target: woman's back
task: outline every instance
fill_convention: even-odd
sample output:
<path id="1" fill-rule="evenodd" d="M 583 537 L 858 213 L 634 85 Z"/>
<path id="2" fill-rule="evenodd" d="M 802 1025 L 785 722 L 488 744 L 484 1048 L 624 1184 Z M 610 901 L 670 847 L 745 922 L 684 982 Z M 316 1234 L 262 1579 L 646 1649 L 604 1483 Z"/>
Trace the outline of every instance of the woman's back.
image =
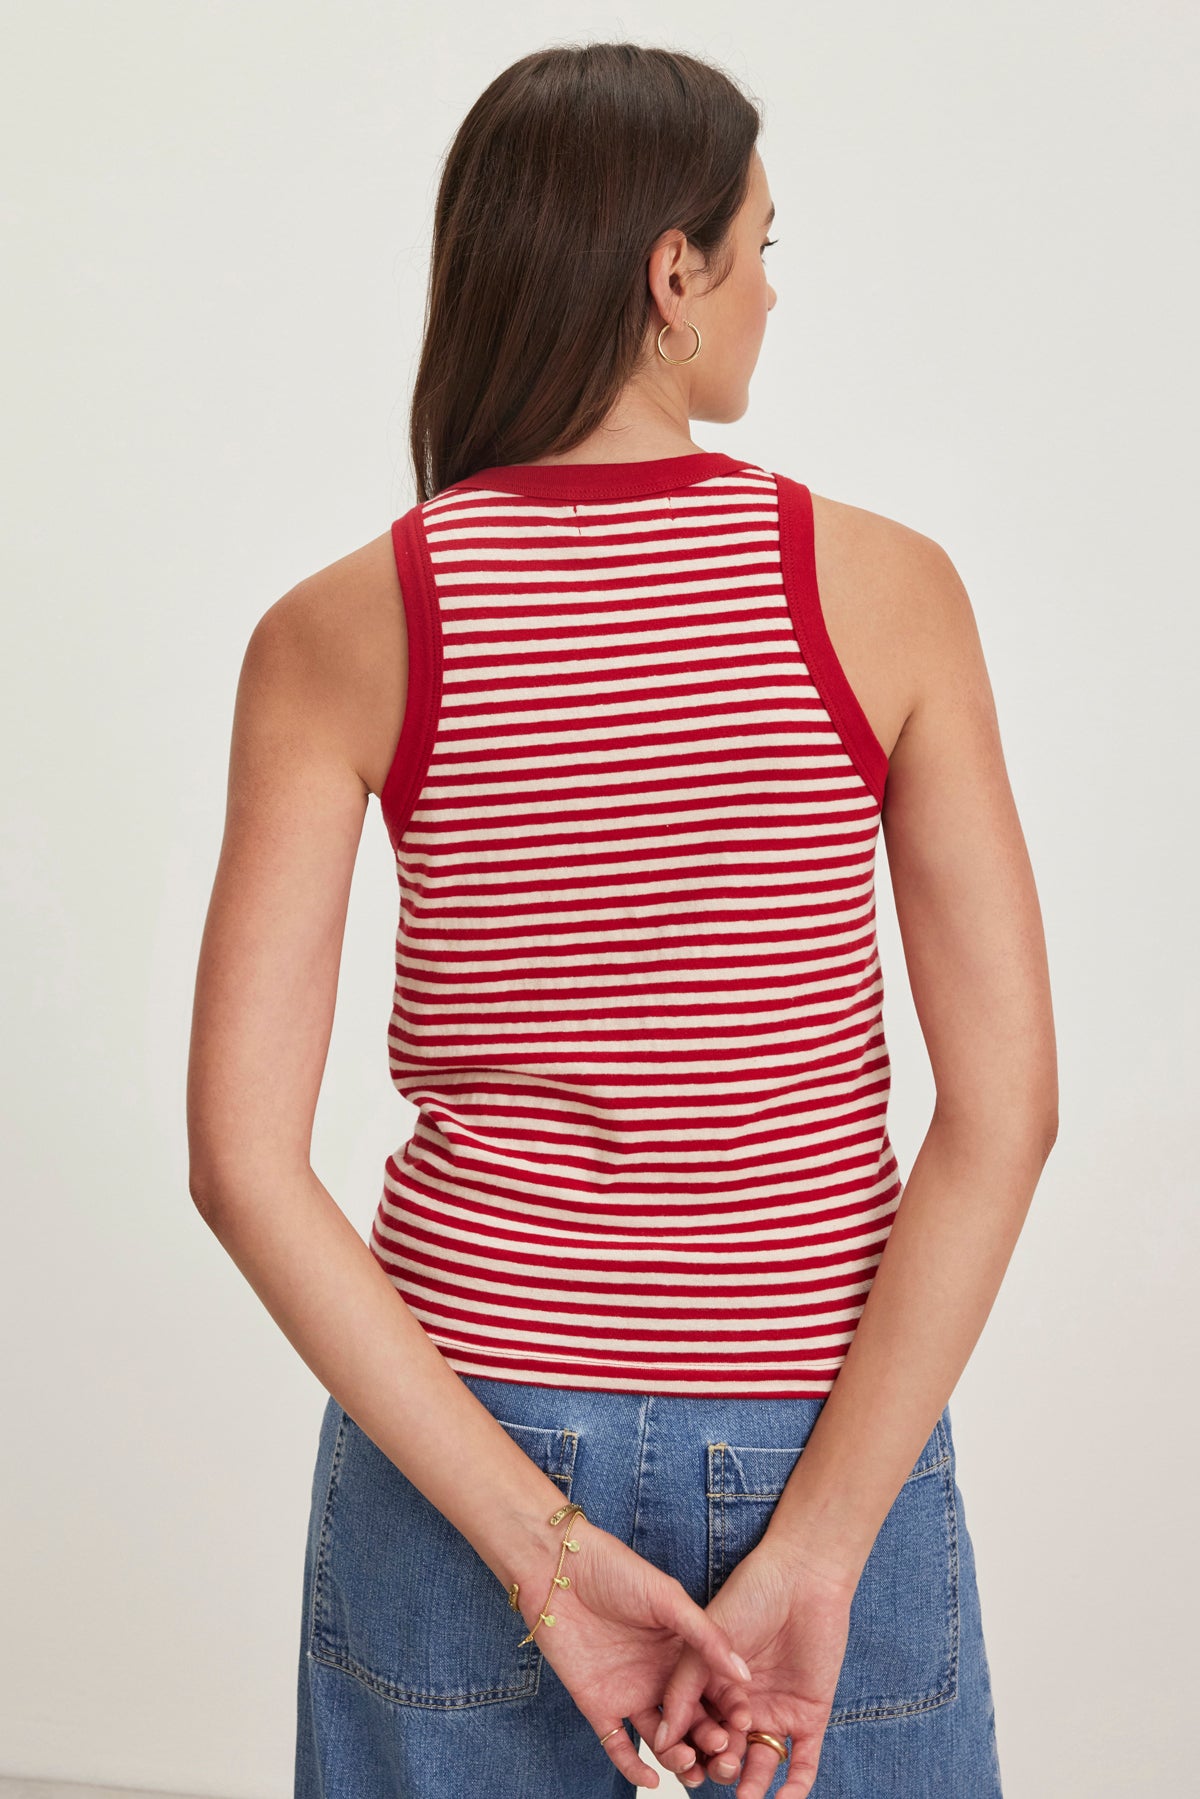
<path id="1" fill-rule="evenodd" d="M 393 1079 L 421 1110 L 414 1134 L 388 1163 L 370 1245 L 409 1305 L 457 1371 L 560 1385 L 697 1394 L 819 1396 L 829 1392 L 881 1257 L 902 1184 L 887 1132 L 888 1066 L 874 920 L 874 855 L 888 756 L 909 702 L 898 640 L 902 564 L 929 541 L 857 509 L 813 502 L 806 487 L 739 458 L 703 453 L 637 463 L 530 465 L 483 471 L 406 513 L 382 539 L 319 577 L 327 605 L 358 582 L 359 603 L 340 610 L 359 640 L 341 665 L 359 769 L 381 799 L 402 893 L 390 1048 Z M 365 707 L 361 670 L 390 673 Z"/>

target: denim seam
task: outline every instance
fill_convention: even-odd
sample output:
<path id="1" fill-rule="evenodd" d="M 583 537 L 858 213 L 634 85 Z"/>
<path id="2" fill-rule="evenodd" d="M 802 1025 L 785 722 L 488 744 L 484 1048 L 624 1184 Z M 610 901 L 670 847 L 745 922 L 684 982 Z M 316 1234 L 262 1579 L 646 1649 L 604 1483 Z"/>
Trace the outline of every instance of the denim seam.
<path id="1" fill-rule="evenodd" d="M 558 1475 L 565 1478 L 569 1481 L 573 1473 L 574 1463 L 578 1442 L 578 1431 L 563 1429 L 560 1434 Z"/>
<path id="2" fill-rule="evenodd" d="M 348 1415 L 342 1408 L 333 1449 L 325 1493 L 317 1551 L 314 1563 L 310 1601 L 309 1651 L 312 1652 L 320 1631 L 319 1606 L 328 1547 L 331 1532 L 334 1497 L 343 1454 Z"/>
<path id="3" fill-rule="evenodd" d="M 714 1588 L 725 1579 L 725 1530 L 726 1520 L 724 1503 L 726 1443 L 708 1444 L 709 1462 L 707 1482 L 708 1514 L 708 1592 L 710 1600 L 714 1595 Z M 714 1506 L 714 1499 L 722 1502 Z M 714 1476 L 717 1483 L 714 1488 Z"/>
<path id="4" fill-rule="evenodd" d="M 951 1643 L 951 1667 L 950 1682 L 953 1696 L 957 1696 L 958 1684 L 961 1619 L 960 1586 L 960 1549 L 958 1531 L 958 1516 L 955 1489 L 955 1474 L 951 1459 L 947 1456 L 947 1469 L 944 1478 L 947 1497 L 947 1515 L 948 1549 L 950 1560 L 953 1607 Z"/>
<path id="5" fill-rule="evenodd" d="M 642 1396 L 639 1408 L 637 1465 L 629 1546 L 635 1549 L 638 1532 L 645 1453 L 648 1430 L 648 1418 L 654 1395 L 647 1393 Z"/>
<path id="6" fill-rule="evenodd" d="M 781 1486 L 773 1486 L 762 1493 L 748 1490 L 743 1493 L 714 1488 L 709 1489 L 709 1499 L 729 1500 L 729 1504 L 735 1504 L 738 1499 L 779 1499 L 783 1493 Z M 910 1474 L 904 1486 L 909 1486 L 915 1481 L 922 1481 L 928 1473 L 937 1473 L 951 1463 L 949 1455 L 941 1455 L 935 1463 L 928 1463 L 927 1468 L 918 1468 L 918 1472 Z M 708 1448 L 730 1448 L 726 1443 L 711 1443 Z M 721 1477 L 723 1477 L 723 1457 L 721 1457 Z M 799 1455 L 799 1449 L 791 1453 Z"/>
<path id="7" fill-rule="evenodd" d="M 722 1499 L 730 1503 L 741 1501 L 776 1501 L 781 1497 L 783 1489 L 778 1486 L 767 1490 L 726 1490 L 723 1486 L 708 1489 L 708 1499 Z M 943 1455 L 939 1459 L 916 1471 L 908 1477 L 904 1485 L 908 1485 L 929 1475 L 939 1472 L 948 1466 L 949 1456 Z M 712 1444 L 710 1448 L 724 1450 L 728 1444 Z M 721 1456 L 722 1481 L 724 1477 L 724 1463 Z"/>
<path id="8" fill-rule="evenodd" d="M 380 1697 L 406 1706 L 432 1710 L 457 1709 L 483 1703 L 495 1703 L 529 1696 L 536 1691 L 535 1667 L 531 1664 L 524 1684 L 480 1689 L 461 1689 L 432 1694 L 403 1687 L 368 1669 L 352 1658 L 310 1650 L 311 1659 L 327 1667 L 343 1673 Z"/>

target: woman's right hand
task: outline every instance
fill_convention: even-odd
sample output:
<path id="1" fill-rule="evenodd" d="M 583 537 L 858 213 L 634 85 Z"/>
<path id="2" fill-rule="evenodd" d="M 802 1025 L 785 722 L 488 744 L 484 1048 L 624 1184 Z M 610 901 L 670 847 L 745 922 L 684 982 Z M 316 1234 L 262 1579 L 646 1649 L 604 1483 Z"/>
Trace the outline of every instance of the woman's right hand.
<path id="1" fill-rule="evenodd" d="M 529 1628 L 537 1625 L 535 1641 L 599 1738 L 629 1719 L 643 1736 L 660 1722 L 657 1708 L 683 1647 L 693 1658 L 701 1687 L 732 1724 L 738 1719 L 750 1727 L 749 1684 L 738 1671 L 734 1653 L 741 1648 L 718 1617 L 692 1600 L 681 1583 L 586 1517 L 575 1517 L 567 1533 L 579 1548 L 563 1557 L 562 1572 L 570 1584 L 544 1595 L 554 1567 L 544 1577 L 521 1578 L 519 1606 Z M 634 1785 L 657 1786 L 661 1776 L 640 1757 L 623 1726 L 604 1741 L 603 1750 Z M 657 1758 L 678 1776 L 697 1759 L 689 1745 L 680 1743 Z M 716 1725 L 705 1726 L 703 1707 L 695 1706 L 689 1714 L 684 1729 L 696 1724 L 700 1742 L 707 1748 Z M 556 1620 L 537 1624 L 540 1606 Z"/>
<path id="2" fill-rule="evenodd" d="M 801 1551 L 780 1550 L 766 1538 L 732 1570 L 706 1609 L 708 1616 L 720 1622 L 752 1669 L 752 1728 L 792 1741 L 787 1778 L 776 1799 L 806 1799 L 812 1787 L 848 1639 L 850 1607 L 856 1583 L 838 1571 L 804 1563 Z M 706 1691 L 707 1669 L 687 1644 L 662 1694 L 665 1729 L 659 1760 L 672 1756 L 691 1730 L 701 1695 Z M 732 1728 L 728 1750 L 709 1761 L 708 1772 L 726 1785 L 736 1778 L 736 1764 L 745 1754 L 736 1799 L 762 1799 L 780 1767 L 779 1757 L 769 1744 L 745 1743 L 745 1729 Z"/>

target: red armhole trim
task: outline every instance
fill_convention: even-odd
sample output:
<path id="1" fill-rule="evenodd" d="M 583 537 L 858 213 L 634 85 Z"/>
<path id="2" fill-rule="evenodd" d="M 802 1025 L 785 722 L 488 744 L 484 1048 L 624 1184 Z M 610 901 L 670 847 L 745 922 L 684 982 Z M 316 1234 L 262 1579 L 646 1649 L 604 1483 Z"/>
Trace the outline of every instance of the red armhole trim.
<path id="1" fill-rule="evenodd" d="M 809 672 L 858 772 L 882 805 L 889 761 L 849 681 L 827 631 L 817 581 L 813 509 L 810 489 L 786 476 L 775 474 L 779 513 L 780 552 L 785 593 L 792 620 Z"/>
<path id="2" fill-rule="evenodd" d="M 408 651 L 408 671 L 404 713 L 396 749 L 380 797 L 381 809 L 393 850 L 397 852 L 427 770 L 440 706 L 442 686 L 442 643 L 433 573 L 418 504 L 392 523 L 391 535 L 404 612 Z"/>

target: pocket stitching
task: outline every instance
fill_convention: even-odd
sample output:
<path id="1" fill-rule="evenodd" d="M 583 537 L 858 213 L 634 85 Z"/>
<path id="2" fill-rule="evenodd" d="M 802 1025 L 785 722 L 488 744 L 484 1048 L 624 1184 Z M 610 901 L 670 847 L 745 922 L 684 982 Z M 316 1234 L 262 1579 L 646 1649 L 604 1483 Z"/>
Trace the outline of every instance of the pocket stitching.
<path id="1" fill-rule="evenodd" d="M 926 1473 L 939 1472 L 942 1478 L 945 1543 L 947 1562 L 947 1581 L 946 1612 L 949 1642 L 945 1678 L 941 1686 L 913 1700 L 896 1705 L 846 1705 L 831 1713 L 828 1725 L 880 1720 L 928 1712 L 957 1699 L 958 1687 L 959 1625 L 959 1566 L 957 1516 L 953 1488 L 953 1474 L 948 1455 L 910 1479 L 921 1479 Z"/>
<path id="2" fill-rule="evenodd" d="M 538 1692 L 543 1655 L 535 1639 L 526 1644 L 517 1643 L 518 1659 L 513 1679 L 502 1684 L 432 1692 L 424 1688 L 408 1688 L 364 1664 L 323 1636 L 320 1620 L 323 1612 L 321 1597 L 334 1509 L 339 1484 L 348 1417 L 343 1409 L 331 1461 L 314 1575 L 308 1653 L 311 1659 L 348 1675 L 377 1695 L 398 1704 L 421 1709 L 444 1710 L 524 1698 Z M 507 1428 L 558 1438 L 558 1469 L 543 1466 L 543 1471 L 559 1486 L 569 1500 L 579 1432 L 568 1429 L 558 1430 L 521 1424 Z M 551 1461 L 554 1447 L 548 1444 L 545 1462 Z M 514 1615 L 515 1625 L 523 1622 L 518 1614 Z"/>
<path id="3" fill-rule="evenodd" d="M 897 1704 L 849 1704 L 832 1710 L 826 1728 L 843 1723 L 881 1720 L 930 1711 L 957 1698 L 960 1629 L 959 1550 L 953 1469 L 943 1416 L 934 1426 L 935 1458 L 906 1477 L 904 1488 L 935 1473 L 941 1476 L 947 1572 L 947 1622 L 949 1642 L 945 1678 L 940 1688 Z M 725 1450 L 749 1455 L 777 1447 L 757 1445 L 739 1447 L 722 1442 L 708 1444 L 709 1596 L 726 1576 L 726 1508 L 742 1501 L 778 1501 L 783 1486 L 767 1491 L 737 1492 L 725 1489 Z M 803 1449 L 777 1448 L 776 1453 L 798 1457 Z"/>

